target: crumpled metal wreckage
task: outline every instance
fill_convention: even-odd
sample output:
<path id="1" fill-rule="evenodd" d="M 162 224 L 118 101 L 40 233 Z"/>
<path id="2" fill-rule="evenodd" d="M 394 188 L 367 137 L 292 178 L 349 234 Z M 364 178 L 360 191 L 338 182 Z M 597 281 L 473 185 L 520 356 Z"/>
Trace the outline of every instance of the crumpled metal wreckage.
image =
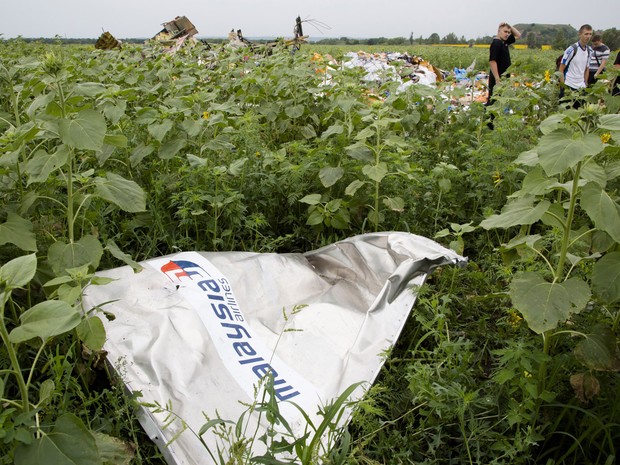
<path id="1" fill-rule="evenodd" d="M 164 47 L 164 54 L 172 54 L 177 52 L 184 46 L 188 44 L 196 44 L 198 40 L 194 37 L 198 34 L 198 31 L 190 20 L 185 16 L 177 16 L 172 20 L 162 24 L 163 29 L 150 39 L 151 41 Z"/>
<path id="2" fill-rule="evenodd" d="M 185 252 L 145 261 L 140 273 L 127 266 L 97 273 L 115 280 L 105 285 L 88 287 L 84 297 L 85 308 L 96 308 L 116 316 L 112 321 L 105 320 L 108 359 L 130 391 L 141 391 L 143 403 L 166 405 L 196 433 L 207 422 L 206 417 L 237 421 L 248 405 L 257 400 L 257 386 L 270 373 L 280 410 L 296 433 L 303 435 L 307 422 L 292 402 L 300 406 L 315 424 L 321 423 L 318 410 L 356 383 L 361 383 L 349 398 L 354 401 L 360 399 L 379 373 L 385 351 L 395 343 L 415 302 L 418 288 L 435 267 L 449 264 L 464 265 L 467 259 L 427 238 L 403 232 L 384 232 L 359 235 L 307 253 Z M 161 449 L 169 465 L 205 465 L 213 463 L 207 450 L 227 450 L 221 438 L 208 432 L 202 436 L 204 444 L 178 421 L 169 424 L 165 414 L 141 406 L 138 416 L 145 430 Z M 265 427 L 264 418 L 255 411 L 246 419 L 260 430 Z M 346 425 L 349 414 L 340 419 Z"/>
<path id="3" fill-rule="evenodd" d="M 153 37 L 153 39 L 161 42 L 168 41 L 174 41 L 182 37 L 186 37 L 187 38 L 192 37 L 198 33 L 198 31 L 190 20 L 185 16 L 176 16 L 175 19 L 162 24 L 163 29 Z"/>
<path id="4" fill-rule="evenodd" d="M 95 44 L 95 48 L 101 50 L 105 50 L 122 49 L 122 41 L 117 39 L 108 31 L 104 31 L 97 40 Z"/>

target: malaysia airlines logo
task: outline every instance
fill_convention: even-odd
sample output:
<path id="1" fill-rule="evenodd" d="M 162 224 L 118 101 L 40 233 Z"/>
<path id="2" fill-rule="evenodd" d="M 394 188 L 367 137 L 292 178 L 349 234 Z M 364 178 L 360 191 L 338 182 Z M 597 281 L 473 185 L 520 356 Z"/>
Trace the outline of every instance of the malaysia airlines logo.
<path id="1" fill-rule="evenodd" d="M 173 282 L 178 281 L 182 281 L 186 278 L 192 280 L 204 277 L 211 276 L 209 273 L 200 266 L 193 262 L 185 260 L 172 260 L 160 267 L 160 271 L 168 277 Z"/>

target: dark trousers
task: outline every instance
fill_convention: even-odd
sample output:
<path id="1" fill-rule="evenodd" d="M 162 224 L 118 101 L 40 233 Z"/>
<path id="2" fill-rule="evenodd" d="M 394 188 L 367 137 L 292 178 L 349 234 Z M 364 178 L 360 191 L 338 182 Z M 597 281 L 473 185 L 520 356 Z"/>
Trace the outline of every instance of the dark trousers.
<path id="1" fill-rule="evenodd" d="M 495 101 L 493 98 L 493 90 L 497 81 L 495 79 L 491 72 L 489 76 L 488 93 L 488 97 L 485 106 L 492 106 Z M 489 117 L 489 121 L 487 123 L 487 127 L 492 130 L 495 128 L 493 122 L 494 118 L 494 114 L 490 113 Z"/>
<path id="2" fill-rule="evenodd" d="M 497 81 L 496 82 L 495 78 L 492 73 L 490 73 L 488 83 L 488 96 L 487 100 L 486 105 L 492 105 L 494 101 L 492 97 L 493 95 L 493 91 Z"/>
<path id="3" fill-rule="evenodd" d="M 583 103 L 582 89 L 575 89 L 565 84 L 560 86 L 559 100 L 567 101 L 572 100 L 572 108 L 577 109 L 581 107 Z"/>
<path id="4" fill-rule="evenodd" d="M 589 76 L 588 79 L 588 86 L 591 86 L 599 79 L 594 76 L 594 75 L 596 71 L 597 70 L 590 70 Z"/>

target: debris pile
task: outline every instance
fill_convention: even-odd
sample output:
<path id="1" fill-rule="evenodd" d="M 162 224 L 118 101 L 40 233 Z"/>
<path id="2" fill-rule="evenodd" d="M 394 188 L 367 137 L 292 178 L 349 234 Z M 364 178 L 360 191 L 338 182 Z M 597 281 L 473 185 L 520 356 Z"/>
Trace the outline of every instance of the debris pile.
<path id="1" fill-rule="evenodd" d="M 472 64 L 466 68 L 459 68 L 455 67 L 453 70 L 454 82 L 451 86 L 451 89 L 464 89 L 466 93 L 465 96 L 458 98 L 456 103 L 463 105 L 469 105 L 474 101 L 482 103 L 486 102 L 488 94 L 487 88 L 488 78 L 488 74 L 483 72 L 475 73 L 474 75 L 476 59 Z"/>
<path id="2" fill-rule="evenodd" d="M 443 83 L 442 87 L 447 92 L 443 97 L 454 105 L 467 106 L 474 101 L 485 102 L 487 97 L 487 73 L 475 73 L 475 61 L 465 69 L 455 68 L 452 72 L 440 69 L 421 57 L 395 52 L 371 53 L 360 51 L 347 53 L 344 57 L 342 63 L 336 63 L 331 56 L 327 62 L 331 65 L 320 68 L 320 72 L 325 73 L 325 79 L 322 85 L 331 85 L 332 77 L 329 69 L 346 68 L 362 68 L 364 72 L 362 79 L 369 87 L 379 87 L 387 82 L 398 82 L 397 94 L 411 86 L 419 84 L 431 87 L 436 87 L 438 83 Z M 318 63 L 326 63 L 326 58 L 319 55 L 311 58 Z"/>
<path id="3" fill-rule="evenodd" d="M 398 53 L 369 53 L 361 51 L 357 52 L 349 52 L 344 57 L 343 66 L 347 68 L 361 67 L 367 72 L 362 79 L 367 82 L 373 82 L 380 84 L 389 80 L 391 81 L 395 80 L 400 82 L 399 91 L 403 91 L 407 87 L 414 84 L 421 84 L 432 86 L 445 78 L 444 72 L 430 64 L 429 62 L 419 57 Z"/>

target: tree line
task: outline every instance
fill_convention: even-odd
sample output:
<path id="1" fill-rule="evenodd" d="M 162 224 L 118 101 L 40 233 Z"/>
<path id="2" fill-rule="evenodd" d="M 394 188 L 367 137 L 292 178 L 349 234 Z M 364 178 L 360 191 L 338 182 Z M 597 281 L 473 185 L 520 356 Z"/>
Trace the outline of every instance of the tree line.
<path id="1" fill-rule="evenodd" d="M 543 45 L 551 45 L 554 49 L 563 50 L 571 44 L 578 40 L 578 31 L 570 25 L 523 24 L 514 25 L 522 34 L 522 41 L 528 45 L 528 48 L 539 48 Z M 593 23 L 595 33 L 601 34 L 603 43 L 607 45 L 612 50 L 616 50 L 620 48 L 620 30 L 613 28 L 598 31 Z"/>
<path id="2" fill-rule="evenodd" d="M 477 44 L 489 44 L 492 40 L 491 36 L 478 37 L 474 39 L 468 39 L 463 36 L 458 37 L 455 33 L 451 32 L 442 37 L 437 33 L 433 33 L 425 38 L 421 36 L 415 37 L 412 31 L 408 37 L 403 36 L 390 38 L 385 37 L 365 38 L 352 38 L 348 37 L 326 38 L 312 42 L 321 45 L 428 45 L 451 44 L 466 44 L 470 46 Z M 516 28 L 522 33 L 521 43 L 527 44 L 529 48 L 540 48 L 544 45 L 551 45 L 554 49 L 562 50 L 578 40 L 578 31 L 570 25 L 548 25 L 531 23 L 533 24 L 515 24 Z M 21 36 L 15 39 L 4 39 L 5 40 L 21 40 L 25 42 L 32 42 L 66 44 L 94 44 L 97 38 L 65 38 L 58 36 L 50 38 L 25 38 Z M 594 32 L 601 33 L 603 42 L 612 50 L 620 49 L 620 30 L 613 28 Z M 143 43 L 147 38 L 123 38 L 122 41 L 126 43 Z M 219 37 L 215 38 L 201 38 L 207 42 L 220 43 L 228 39 L 224 38 Z M 253 42 L 258 43 L 270 41 L 265 39 L 253 40 Z M 0 41 L 4 40 L 0 32 Z"/>
<path id="3" fill-rule="evenodd" d="M 412 31 L 408 37 L 399 37 L 389 38 L 383 37 L 360 39 L 346 37 L 322 39 L 314 43 L 328 45 L 428 45 L 451 44 L 466 44 L 472 46 L 476 44 L 489 44 L 492 40 L 491 36 L 478 37 L 474 39 L 468 39 L 463 36 L 459 37 L 452 32 L 442 37 L 437 33 L 433 33 L 425 38 L 421 36 L 415 37 Z M 521 43 L 527 44 L 529 48 L 540 48 L 544 45 L 551 45 L 553 49 L 562 50 L 578 40 L 578 31 L 570 25 L 541 25 L 533 24 L 529 25 L 517 24 L 515 26 L 522 34 Z M 620 49 L 620 30 L 612 28 L 601 31 L 594 31 L 601 34 L 603 42 L 613 50 Z"/>

